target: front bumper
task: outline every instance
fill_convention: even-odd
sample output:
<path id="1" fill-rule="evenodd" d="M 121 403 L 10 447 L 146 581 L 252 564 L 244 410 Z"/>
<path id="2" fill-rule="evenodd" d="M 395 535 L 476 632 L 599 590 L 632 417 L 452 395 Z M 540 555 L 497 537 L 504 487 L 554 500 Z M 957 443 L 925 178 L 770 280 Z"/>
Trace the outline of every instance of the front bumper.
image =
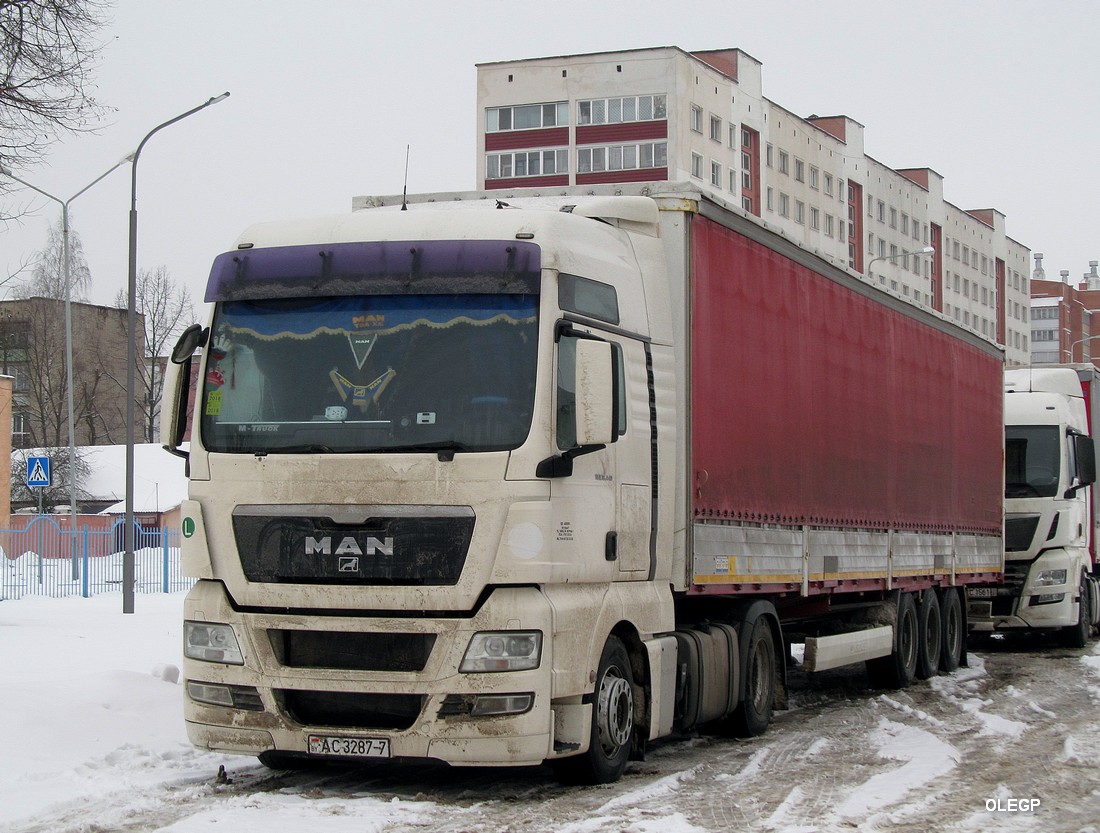
<path id="1" fill-rule="evenodd" d="M 306 754 L 310 735 L 388 740 L 391 758 L 437 759 L 454 765 L 537 765 L 552 755 L 554 715 L 551 707 L 552 625 L 550 608 L 542 594 L 533 588 L 506 588 L 495 591 L 471 618 L 372 617 L 238 612 L 231 607 L 220 582 L 198 582 L 185 601 L 185 619 L 232 624 L 245 659 L 244 666 L 184 659 L 185 716 L 189 740 L 199 748 L 254 755 L 269 751 Z M 367 662 L 351 657 L 344 668 L 316 667 L 289 655 L 270 634 L 289 631 L 319 631 L 338 646 L 325 655 L 337 655 L 342 636 L 370 634 L 432 640 L 425 657 L 409 662 L 398 656 L 383 656 Z M 459 673 L 457 669 L 474 632 L 518 629 L 521 622 L 523 630 L 541 630 L 544 636 L 539 667 L 530 670 L 492 673 Z M 254 689 L 253 708 L 233 708 L 200 703 L 186 695 L 188 681 Z M 514 714 L 477 716 L 470 711 L 477 698 L 502 698 L 508 695 L 531 695 L 529 710 Z M 387 667 L 380 670 L 364 670 L 359 666 Z"/>
<path id="2" fill-rule="evenodd" d="M 1057 549 L 1041 554 L 1028 568 L 1020 586 L 992 588 L 993 598 L 976 598 L 973 590 L 968 597 L 968 624 L 971 631 L 988 633 L 997 631 L 1019 629 L 1047 630 L 1068 627 L 1077 623 L 1080 564 L 1065 550 Z M 1066 570 L 1066 582 L 1061 584 L 1037 586 L 1035 582 L 1039 573 L 1052 570 Z"/>

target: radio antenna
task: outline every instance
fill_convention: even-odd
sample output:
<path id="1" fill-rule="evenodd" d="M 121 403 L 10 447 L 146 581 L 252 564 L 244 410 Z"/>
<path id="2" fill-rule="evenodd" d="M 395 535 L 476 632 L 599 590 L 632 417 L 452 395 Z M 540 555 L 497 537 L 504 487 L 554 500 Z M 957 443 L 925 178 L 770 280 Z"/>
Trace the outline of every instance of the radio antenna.
<path id="1" fill-rule="evenodd" d="M 407 185 L 409 162 L 409 157 L 410 145 L 407 145 L 406 154 L 405 176 L 403 186 L 403 193 L 401 210 L 403 211 L 407 210 Z"/>

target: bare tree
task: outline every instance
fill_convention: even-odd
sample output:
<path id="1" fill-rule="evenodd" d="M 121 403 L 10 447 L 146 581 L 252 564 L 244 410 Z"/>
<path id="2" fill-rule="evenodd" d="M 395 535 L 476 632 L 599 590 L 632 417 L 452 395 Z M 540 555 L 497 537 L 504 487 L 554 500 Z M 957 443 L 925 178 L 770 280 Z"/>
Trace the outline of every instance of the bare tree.
<path id="1" fill-rule="evenodd" d="M 164 378 L 163 357 L 167 355 L 181 332 L 195 321 L 194 306 L 188 289 L 176 283 L 165 266 L 161 265 L 152 270 L 139 270 L 136 281 L 136 311 L 144 317 L 145 355 L 137 370 L 137 384 L 138 408 L 141 415 L 143 442 L 156 442 L 161 399 L 163 394 Z M 128 297 L 123 289 L 116 295 L 115 306 L 128 308 Z"/>
<path id="2" fill-rule="evenodd" d="M 66 290 L 63 258 L 63 231 L 61 220 L 50 224 L 46 246 L 36 253 L 30 266 L 28 278 L 13 287 L 13 297 L 19 298 L 40 297 L 62 300 L 66 298 Z M 72 284 L 72 300 L 84 300 L 92 282 L 91 273 L 85 257 L 80 235 L 70 227 L 69 232 L 69 279 Z"/>
<path id="3" fill-rule="evenodd" d="M 59 133 L 90 129 L 102 113 L 102 108 L 88 93 L 96 58 L 102 45 L 94 39 L 104 21 L 106 5 L 102 0 L 0 0 L 0 162 L 12 168 L 36 161 Z"/>

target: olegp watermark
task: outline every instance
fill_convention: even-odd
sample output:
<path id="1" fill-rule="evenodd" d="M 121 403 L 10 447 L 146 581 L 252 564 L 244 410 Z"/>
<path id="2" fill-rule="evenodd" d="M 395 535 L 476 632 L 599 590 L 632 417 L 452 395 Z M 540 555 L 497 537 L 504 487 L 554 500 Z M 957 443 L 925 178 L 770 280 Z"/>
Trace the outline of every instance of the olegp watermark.
<path id="1" fill-rule="evenodd" d="M 1026 812 L 1033 812 L 1038 809 L 1041 803 L 1040 799 L 1036 798 L 991 798 L 985 800 L 985 809 L 989 812 L 1003 812 L 1007 813 Z"/>

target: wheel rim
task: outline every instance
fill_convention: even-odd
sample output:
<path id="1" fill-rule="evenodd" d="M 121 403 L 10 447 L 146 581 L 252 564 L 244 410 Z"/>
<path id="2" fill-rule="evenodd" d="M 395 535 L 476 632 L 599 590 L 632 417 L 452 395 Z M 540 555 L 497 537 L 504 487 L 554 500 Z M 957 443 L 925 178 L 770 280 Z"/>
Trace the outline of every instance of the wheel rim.
<path id="1" fill-rule="evenodd" d="M 750 671 L 749 688 L 748 694 L 753 706 L 754 711 L 758 714 L 762 714 L 772 701 L 771 685 L 774 663 L 774 659 L 771 654 L 771 642 L 762 638 L 758 643 L 754 652 Z"/>
<path id="2" fill-rule="evenodd" d="M 633 728 L 633 698 L 630 684 L 622 675 L 619 669 L 611 667 L 601 681 L 597 706 L 597 719 L 600 744 L 607 755 L 612 757 L 629 742 Z"/>
<path id="3" fill-rule="evenodd" d="M 917 633 L 916 620 L 912 610 L 908 610 L 899 624 L 900 628 L 899 641 L 899 655 L 906 668 L 914 665 L 916 661 Z"/>
<path id="4" fill-rule="evenodd" d="M 944 632 L 944 641 L 951 656 L 955 657 L 961 654 L 962 627 L 961 618 L 961 608 L 957 608 L 953 605 L 949 605 L 947 613 L 945 617 Z"/>

